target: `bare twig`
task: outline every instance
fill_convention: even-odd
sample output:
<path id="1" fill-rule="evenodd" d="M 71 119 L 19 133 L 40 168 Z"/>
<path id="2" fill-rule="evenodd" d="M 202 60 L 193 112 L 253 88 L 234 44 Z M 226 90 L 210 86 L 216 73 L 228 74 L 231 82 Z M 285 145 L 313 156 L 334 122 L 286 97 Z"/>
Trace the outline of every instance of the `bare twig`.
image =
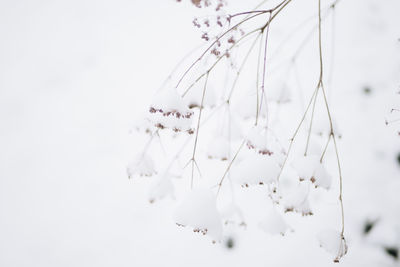
<path id="1" fill-rule="evenodd" d="M 207 85 L 209 73 L 207 73 L 205 80 L 204 88 L 203 90 L 201 102 L 199 109 L 199 115 L 197 125 L 196 133 L 195 138 L 193 151 L 191 160 L 192 164 L 191 186 L 192 189 L 193 187 L 194 168 L 194 164 L 198 168 L 199 174 L 200 172 L 199 168 L 195 159 L 196 150 L 198 141 L 198 138 L 200 126 L 201 117 L 203 108 L 204 101 Z"/>
<path id="2" fill-rule="evenodd" d="M 178 88 L 179 85 L 184 78 L 191 69 L 199 62 L 214 45 L 218 43 L 218 41 L 226 35 L 231 31 L 235 29 L 242 24 L 247 21 L 260 15 L 265 14 L 263 13 L 258 13 L 256 14 L 244 19 L 241 21 L 237 23 L 222 34 L 218 37 L 217 37 L 215 41 L 212 42 L 210 46 L 208 46 L 206 50 L 201 54 L 199 58 L 192 63 L 179 80 L 175 88 Z"/>
<path id="3" fill-rule="evenodd" d="M 269 20 L 269 23 L 266 24 L 267 28 L 266 29 L 266 34 L 264 48 L 263 68 L 262 77 L 262 83 L 261 88 L 262 92 L 261 99 L 264 99 L 266 111 L 267 121 L 267 128 L 268 126 L 268 119 L 269 115 L 268 112 L 268 108 L 267 101 L 265 93 L 265 83 L 266 65 L 267 56 L 268 38 L 270 26 L 270 21 L 271 21 L 272 17 L 272 13 L 271 12 L 268 22 Z M 260 108 L 260 112 L 262 107 L 262 103 L 261 101 Z M 264 27 L 262 31 L 264 31 L 265 28 Z"/>
<path id="4" fill-rule="evenodd" d="M 236 158 L 244 145 L 246 140 L 243 140 L 243 141 L 236 152 L 234 156 L 228 165 L 228 166 L 225 171 L 223 176 L 218 184 L 218 188 L 217 195 L 217 197 L 219 193 L 222 185 L 226 176 L 230 170 L 231 167 Z"/>
<path id="5" fill-rule="evenodd" d="M 228 101 L 230 100 L 238 79 L 242 70 L 246 63 L 257 41 L 261 35 L 261 34 L 262 33 L 258 34 L 250 48 L 247 53 L 242 62 L 241 66 L 240 66 L 238 71 L 237 71 L 235 79 L 233 83 L 228 97 Z"/>
<path id="6" fill-rule="evenodd" d="M 346 248 L 346 243 L 344 235 L 345 226 L 344 221 L 343 193 L 343 181 L 340 160 L 336 140 L 336 135 L 333 128 L 333 123 L 331 114 L 325 90 L 322 79 L 323 79 L 323 63 L 322 48 L 321 17 L 321 0 L 318 0 L 318 9 L 319 13 L 318 23 L 319 21 L 318 28 L 319 36 L 318 41 L 319 47 L 320 69 L 320 81 L 319 85 L 320 85 L 322 91 L 327 112 L 329 120 L 330 126 L 330 135 L 333 139 L 338 168 L 339 178 L 339 198 L 341 214 L 341 236 L 342 242 L 339 250 L 337 256 L 334 261 L 338 262 L 345 252 Z M 338 2 L 336 1 L 334 5 Z"/>
<path id="7" fill-rule="evenodd" d="M 241 42 L 243 40 L 247 37 L 258 31 L 260 31 L 260 29 L 256 29 L 254 30 L 249 32 L 244 35 L 239 39 L 230 47 L 229 47 L 225 53 L 217 58 L 217 59 L 210 68 L 209 68 L 194 81 L 185 91 L 182 95 L 182 97 L 184 97 L 196 83 L 200 81 L 204 76 L 211 72 L 224 57 L 227 57 L 228 53 L 229 52 L 234 48 L 238 46 Z"/>

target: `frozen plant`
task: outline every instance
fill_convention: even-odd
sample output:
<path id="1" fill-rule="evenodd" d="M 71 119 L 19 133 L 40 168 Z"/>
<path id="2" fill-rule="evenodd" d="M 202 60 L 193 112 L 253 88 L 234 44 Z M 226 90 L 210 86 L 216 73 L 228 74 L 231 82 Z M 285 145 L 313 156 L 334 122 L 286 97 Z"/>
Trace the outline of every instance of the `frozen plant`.
<path id="1" fill-rule="evenodd" d="M 270 30 L 294 0 L 285 0 L 265 8 L 270 2 L 264 1 L 252 10 L 231 14 L 227 13 L 228 3 L 222 0 L 190 0 L 193 5 L 203 11 L 204 16 L 195 18 L 192 22 L 195 29 L 201 31 L 200 35 L 203 45 L 201 52 L 194 50 L 183 59 L 156 94 L 143 121 L 135 129 L 149 136 L 150 140 L 144 147 L 141 159 L 136 159 L 128 169 L 129 176 L 150 176 L 158 174 L 149 196 L 151 202 L 175 195 L 180 203 L 173 217 L 176 224 L 210 237 L 214 243 L 224 240 L 224 228 L 228 225 L 246 225 L 246 210 L 242 209 L 235 196 L 245 190 L 265 189 L 262 194 L 271 202 L 271 212 L 259 211 L 266 215 L 258 224 L 266 233 L 284 235 L 290 230 L 295 231 L 296 227 L 287 222 L 288 213 L 297 213 L 303 216 L 314 215 L 310 196 L 314 190 L 326 191 L 336 189 L 340 213 L 339 230 L 328 229 L 318 235 L 319 244 L 333 255 L 334 262 L 338 262 L 348 251 L 345 237 L 341 166 L 337 142 L 340 135 L 336 128 L 325 87 L 322 28 L 324 19 L 334 12 L 339 1 L 330 1 L 326 7 L 321 7 L 321 0 L 314 0 L 317 8 L 311 18 L 315 26 L 302 42 L 292 44 L 295 50 L 289 61 L 285 61 L 288 67 L 281 75 L 272 76 L 270 70 L 275 54 L 270 55 L 269 49 L 271 40 Z M 287 77 L 297 69 L 299 55 L 315 32 L 318 48 L 315 54 L 319 69 L 309 99 L 303 104 L 292 91 L 296 85 Z M 176 185 L 177 175 L 187 184 L 183 193 L 187 196 L 180 199 Z M 170 145 L 169 149 L 150 147 L 153 139 L 159 139 L 161 144 Z M 313 125 L 315 115 L 322 115 L 322 122 Z M 332 167 L 337 167 L 337 174 L 331 171 Z M 294 112 L 297 104 L 301 111 Z"/>

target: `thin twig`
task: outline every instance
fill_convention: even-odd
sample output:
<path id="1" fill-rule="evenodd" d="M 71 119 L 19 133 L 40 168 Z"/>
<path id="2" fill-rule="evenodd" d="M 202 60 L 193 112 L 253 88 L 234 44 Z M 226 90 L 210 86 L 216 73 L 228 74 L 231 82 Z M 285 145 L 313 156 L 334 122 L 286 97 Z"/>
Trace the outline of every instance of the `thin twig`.
<path id="1" fill-rule="evenodd" d="M 318 0 L 318 9 L 319 13 L 318 22 L 319 20 L 318 28 L 319 36 L 318 41 L 319 47 L 320 69 L 320 86 L 323 93 L 324 100 L 329 120 L 330 126 L 330 135 L 333 139 L 338 168 L 339 178 L 339 198 L 341 214 L 341 241 L 341 245 L 337 256 L 334 261 L 338 262 L 343 255 L 343 248 L 345 251 L 346 243 L 344 236 L 345 225 L 344 218 L 343 195 L 343 181 L 340 161 L 339 154 L 337 146 L 336 137 L 333 127 L 333 123 L 329 106 L 324 86 L 322 79 L 323 79 L 323 62 L 322 49 L 321 16 L 321 0 Z M 338 2 L 336 0 L 335 4 Z"/>
<path id="2" fill-rule="evenodd" d="M 256 127 L 258 123 L 259 113 L 259 107 L 260 103 L 259 96 L 259 87 L 258 89 L 259 83 L 259 76 L 260 62 L 262 50 L 262 40 L 263 38 L 260 39 L 260 44 L 258 54 L 257 63 L 257 67 L 256 84 L 256 98 L 257 96 L 256 105 L 256 116 L 255 125 Z"/>
<path id="3" fill-rule="evenodd" d="M 262 33 L 258 34 L 256 38 L 252 44 L 245 57 L 242 62 L 241 66 L 240 66 L 238 71 L 237 71 L 235 79 L 233 83 L 228 97 L 228 101 L 230 100 L 238 79 L 242 70 L 246 63 L 256 43 L 258 39 L 261 35 L 261 34 Z"/>
<path id="4" fill-rule="evenodd" d="M 208 69 L 195 80 L 185 91 L 182 95 L 182 97 L 186 97 L 185 96 L 194 85 L 202 78 L 213 70 L 220 61 L 222 59 L 228 55 L 228 51 L 229 53 L 233 48 L 238 46 L 241 41 L 252 34 L 258 31 L 260 31 L 260 29 L 256 29 L 254 30 L 249 32 L 244 35 L 239 39 L 229 48 L 227 50 L 224 54 L 218 57 L 217 59 L 209 69 Z"/>
<path id="5" fill-rule="evenodd" d="M 214 40 L 200 56 L 199 58 L 194 61 L 184 73 L 180 79 L 175 87 L 176 88 L 178 88 L 181 82 L 188 73 L 207 53 L 212 47 L 216 44 L 226 35 L 231 31 L 235 29 L 239 26 L 247 21 L 264 14 L 269 13 L 271 14 L 276 11 L 276 12 L 261 29 L 264 30 L 270 23 L 284 8 L 288 3 L 292 1 L 293 0 L 284 0 L 276 6 L 266 12 L 257 13 L 254 15 L 245 18 L 231 27 Z"/>
<path id="6" fill-rule="evenodd" d="M 306 146 L 304 156 L 307 156 L 308 149 L 309 145 L 310 139 L 312 128 L 314 116 L 316 103 L 318 97 L 319 87 L 318 85 L 317 90 L 316 95 L 315 95 L 312 108 L 310 123 L 307 137 Z"/>
<path id="7" fill-rule="evenodd" d="M 209 73 L 207 73 L 207 75 L 205 79 L 204 89 L 203 90 L 201 102 L 199 109 L 199 115 L 197 125 L 196 134 L 195 138 L 193 151 L 192 156 L 192 160 L 191 158 L 192 163 L 192 167 L 191 184 L 191 188 L 193 188 L 194 167 L 195 164 L 198 169 L 199 173 L 200 173 L 199 167 L 198 166 L 195 160 L 196 148 L 197 148 L 198 138 L 200 126 L 201 117 L 203 108 L 204 101 L 207 85 Z"/>
<path id="8" fill-rule="evenodd" d="M 219 193 L 224 180 L 226 176 L 230 170 L 231 167 L 236 158 L 244 145 L 246 141 L 245 139 L 244 139 L 234 156 L 228 165 L 227 169 L 225 170 L 224 174 L 221 179 L 219 183 L 218 182 L 218 186 L 217 197 Z"/>
<path id="9" fill-rule="evenodd" d="M 317 90 L 316 88 L 313 93 L 310 99 L 306 109 L 302 116 L 302 117 L 292 137 L 291 137 L 287 153 L 286 154 L 284 161 L 281 167 L 281 169 L 278 175 L 277 180 L 279 182 L 280 177 L 286 164 L 288 158 L 291 151 L 292 146 L 295 139 L 302 125 L 305 120 L 307 114 L 309 110 L 315 96 L 316 96 Z"/>
<path id="10" fill-rule="evenodd" d="M 268 108 L 267 101 L 265 93 L 265 83 L 266 65 L 267 56 L 268 38 L 270 26 L 269 28 L 270 24 L 271 23 L 267 23 L 266 34 L 264 48 L 263 68 L 262 77 L 262 85 L 261 87 L 262 93 L 261 99 L 264 99 L 266 111 L 267 121 L 267 128 L 268 126 L 268 119 L 269 115 L 268 112 Z M 270 16 L 268 21 L 270 22 L 272 18 L 272 13 L 270 13 Z M 260 112 L 262 107 L 262 103 L 261 101 L 260 108 Z M 264 31 L 265 27 L 263 30 Z"/>
<path id="11" fill-rule="evenodd" d="M 241 21 L 237 23 L 222 34 L 218 37 L 217 37 L 215 41 L 212 42 L 210 46 L 208 46 L 206 50 L 201 54 L 199 58 L 192 63 L 179 80 L 175 88 L 178 88 L 179 85 L 184 78 L 191 69 L 200 61 L 213 46 L 227 34 L 234 29 L 235 29 L 242 24 L 247 21 L 260 15 L 265 14 L 263 13 L 258 13 L 254 15 L 244 19 Z"/>
<path id="12" fill-rule="evenodd" d="M 325 146 L 322 154 L 320 159 L 320 163 L 324 162 L 323 161 L 324 156 L 325 156 L 327 149 L 331 139 L 331 134 L 329 134 L 328 139 Z"/>

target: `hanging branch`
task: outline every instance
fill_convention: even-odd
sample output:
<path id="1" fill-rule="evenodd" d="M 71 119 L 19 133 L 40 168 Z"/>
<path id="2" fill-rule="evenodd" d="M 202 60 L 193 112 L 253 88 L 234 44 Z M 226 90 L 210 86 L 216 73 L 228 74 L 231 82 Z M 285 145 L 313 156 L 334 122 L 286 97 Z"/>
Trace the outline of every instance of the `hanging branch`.
<path id="1" fill-rule="evenodd" d="M 198 82 L 206 75 L 212 71 L 223 58 L 228 56 L 230 51 L 234 48 L 238 46 L 241 42 L 243 40 L 247 37 L 259 31 L 260 31 L 260 29 L 256 29 L 254 30 L 249 32 L 244 35 L 239 39 L 230 47 L 229 47 L 225 53 L 217 58 L 217 59 L 210 68 L 209 68 L 202 74 L 186 89 L 182 95 L 182 97 L 186 97 L 185 96 L 192 88 Z"/>
<path id="2" fill-rule="evenodd" d="M 175 88 L 178 88 L 181 82 L 188 73 L 206 54 L 214 45 L 218 43 L 221 39 L 222 38 L 230 32 L 235 29 L 242 24 L 247 21 L 260 15 L 265 14 L 263 13 L 258 13 L 254 15 L 244 19 L 230 28 L 221 35 L 214 41 L 211 44 L 200 56 L 199 58 L 192 63 L 179 80 Z"/>
<path id="3" fill-rule="evenodd" d="M 254 15 L 245 18 L 231 27 L 214 40 L 207 48 L 199 57 L 199 58 L 194 61 L 184 73 L 180 79 L 175 87 L 177 89 L 184 78 L 189 72 L 198 62 L 202 60 L 202 59 L 212 47 L 216 44 L 225 36 L 230 32 L 235 29 L 239 26 L 246 22 L 263 14 L 270 13 L 270 14 L 277 10 L 277 11 L 273 17 L 262 27 L 260 28 L 263 30 L 267 27 L 270 22 L 276 15 L 280 13 L 280 11 L 292 0 L 285 0 L 273 8 L 268 10 L 265 10 L 258 12 Z M 246 14 L 250 14 L 252 13 L 248 13 Z"/>
<path id="4" fill-rule="evenodd" d="M 293 0 L 284 0 L 284 1 L 279 4 L 279 5 L 272 9 L 271 8 L 270 16 L 267 22 L 260 28 L 262 34 L 267 28 L 266 33 L 266 39 L 264 51 L 264 61 L 263 76 L 265 78 L 266 60 L 267 45 L 269 26 L 274 18 Z M 229 171 L 235 159 L 245 143 L 245 139 L 243 141 L 236 153 L 234 157 L 229 164 L 222 177 L 219 183 L 218 184 L 218 194 L 225 178 Z M 276 13 L 273 14 L 271 13 L 277 9 Z M 252 46 L 250 52 L 254 47 L 255 42 Z M 263 85 L 265 82 L 264 78 L 263 79 Z M 228 97 L 227 103 L 229 103 L 229 99 Z M 256 122 L 258 118 L 258 112 L 257 115 Z M 260 104 L 260 108 L 261 110 L 261 106 Z M 247 58 L 246 56 L 245 61 Z"/>
<path id="5" fill-rule="evenodd" d="M 190 160 L 192 164 L 191 179 L 191 188 L 193 188 L 194 168 L 194 166 L 195 164 L 198 169 L 198 170 L 200 174 L 200 171 L 196 161 L 195 158 L 196 151 L 198 140 L 200 125 L 201 117 L 204 104 L 204 100 L 206 91 L 209 74 L 208 72 L 205 79 L 204 89 L 203 90 L 201 102 L 199 109 L 199 115 L 197 125 L 196 133 L 195 138 L 193 151 L 191 160 Z"/>
<path id="6" fill-rule="evenodd" d="M 268 126 L 268 119 L 269 115 L 268 112 L 268 108 L 267 101 L 265 93 L 265 82 L 266 66 L 267 52 L 268 42 L 269 28 L 270 22 L 272 18 L 271 15 L 273 14 L 270 14 L 269 23 L 266 24 L 266 34 L 264 48 L 263 68 L 262 77 L 262 84 L 261 88 L 262 92 L 261 99 L 264 99 L 265 104 L 266 108 L 266 113 L 267 119 L 266 117 L 267 123 L 267 128 Z M 261 113 L 262 103 L 261 101 L 260 107 L 260 111 Z M 265 27 L 261 30 L 264 31 Z"/>
<path id="7" fill-rule="evenodd" d="M 229 94 L 227 102 L 228 101 L 231 99 L 231 98 L 235 87 L 238 79 L 240 75 L 242 70 L 246 63 L 257 41 L 261 35 L 261 34 L 262 33 L 258 34 L 250 48 L 247 53 L 242 63 L 237 72 L 233 83 Z"/>
<path id="8" fill-rule="evenodd" d="M 346 241 L 344 236 L 345 226 L 344 218 L 343 195 L 343 181 L 340 160 L 337 145 L 336 139 L 336 135 L 334 131 L 332 118 L 325 90 L 323 83 L 323 63 L 322 48 L 321 17 L 321 0 L 318 0 L 319 21 L 318 28 L 319 35 L 318 41 L 319 47 L 320 69 L 320 80 L 319 85 L 323 93 L 323 96 L 328 116 L 330 125 L 330 136 L 332 137 L 334 145 L 337 162 L 338 167 L 339 179 L 339 198 L 341 214 L 341 244 L 337 255 L 334 261 L 339 263 L 340 258 L 347 252 L 347 248 Z"/>

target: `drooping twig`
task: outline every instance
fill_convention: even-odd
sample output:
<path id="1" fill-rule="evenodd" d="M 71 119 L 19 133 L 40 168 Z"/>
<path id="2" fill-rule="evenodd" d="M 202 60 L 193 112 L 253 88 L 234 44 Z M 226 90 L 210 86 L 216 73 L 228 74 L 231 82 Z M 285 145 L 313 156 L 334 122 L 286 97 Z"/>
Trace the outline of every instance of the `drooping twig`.
<path id="1" fill-rule="evenodd" d="M 258 34 L 251 46 L 243 60 L 241 66 L 240 66 L 238 71 L 237 72 L 233 83 L 228 97 L 228 101 L 230 100 L 238 79 L 242 70 L 246 63 L 251 53 L 252 52 L 257 41 L 261 35 L 261 34 L 262 33 Z"/>
<path id="2" fill-rule="evenodd" d="M 229 163 L 219 183 L 218 182 L 218 186 L 217 197 L 219 193 L 225 178 L 228 173 L 229 172 L 232 165 L 239 153 L 244 145 L 246 141 L 247 140 L 243 140 L 243 141 L 239 147 L 231 161 Z"/>
<path id="3" fill-rule="evenodd" d="M 317 90 L 316 88 L 313 93 L 309 101 L 306 109 L 302 116 L 302 117 L 295 131 L 290 140 L 289 146 L 283 162 L 281 168 L 281 169 L 278 175 L 277 180 L 279 183 L 279 180 L 284 169 L 289 156 L 291 151 L 292 146 L 297 135 L 302 125 L 305 120 L 307 114 L 310 108 L 314 98 L 316 96 Z"/>
<path id="4" fill-rule="evenodd" d="M 201 117 L 204 104 L 204 100 L 207 87 L 208 77 L 209 77 L 209 73 L 207 73 L 205 80 L 204 88 L 203 90 L 201 102 L 199 109 L 199 117 L 198 117 L 196 133 L 195 138 L 193 151 L 191 160 L 192 164 L 191 183 L 191 188 L 193 188 L 194 166 L 195 164 L 199 171 L 200 172 L 199 168 L 195 159 L 196 150 L 197 146 L 199 133 Z"/>
<path id="5" fill-rule="evenodd" d="M 320 69 L 320 85 L 323 95 L 324 102 L 326 107 L 330 125 L 330 136 L 332 137 L 334 145 L 337 162 L 338 167 L 339 179 L 339 199 L 341 214 L 341 238 L 340 247 L 337 255 L 334 261 L 338 263 L 340 259 L 346 252 L 346 243 L 344 235 L 345 225 L 344 218 L 343 195 L 343 181 L 340 161 L 338 149 L 336 139 L 336 135 L 333 127 L 333 123 L 331 114 L 325 90 L 322 79 L 323 79 L 323 67 L 322 44 L 322 35 L 321 30 L 322 26 L 321 19 L 321 0 L 318 0 L 319 21 L 318 28 L 319 35 L 318 42 L 319 47 Z"/>
<path id="6" fill-rule="evenodd" d="M 268 38 L 270 26 L 270 22 L 272 18 L 272 13 L 271 13 L 266 28 L 266 32 L 264 48 L 263 67 L 262 77 L 262 81 L 261 90 L 262 90 L 261 95 L 261 99 L 264 99 L 266 111 L 267 128 L 268 126 L 268 116 L 269 118 L 268 110 L 268 106 L 266 97 L 265 92 L 265 80 L 266 70 L 267 56 Z M 261 101 L 260 108 L 260 112 L 262 107 L 262 103 Z M 263 30 L 264 31 L 265 27 Z"/>
<path id="7" fill-rule="evenodd" d="M 256 29 L 254 30 L 249 32 L 244 35 L 239 39 L 230 47 L 229 47 L 225 53 L 217 58 L 217 59 L 210 68 L 209 68 L 202 74 L 186 89 L 182 95 L 182 97 L 184 97 L 196 83 L 200 81 L 201 79 L 202 78 L 212 71 L 217 65 L 224 57 L 227 57 L 228 53 L 234 48 L 238 46 L 241 42 L 243 40 L 247 37 L 258 31 L 260 31 L 260 29 Z"/>
<path id="8" fill-rule="evenodd" d="M 179 80 L 175 88 L 178 88 L 179 85 L 184 78 L 187 74 L 207 53 L 214 45 L 218 43 L 221 39 L 222 38 L 230 32 L 235 29 L 242 24 L 247 21 L 260 15 L 265 14 L 263 13 L 258 13 L 256 14 L 244 19 L 241 21 L 237 23 L 222 34 L 218 37 L 217 37 L 215 41 L 212 42 L 210 46 L 208 46 L 206 50 L 201 54 L 199 58 L 192 63 Z"/>
<path id="9" fill-rule="evenodd" d="M 320 158 L 320 163 L 322 163 L 327 150 L 329 144 L 331 139 L 331 135 L 329 133 L 328 139 L 325 146 L 322 154 Z"/>
<path id="10" fill-rule="evenodd" d="M 242 24 L 254 18 L 267 13 L 273 14 L 271 13 L 275 12 L 264 26 L 261 27 L 262 30 L 264 30 L 276 16 L 278 14 L 284 9 L 288 3 L 292 1 L 293 0 L 284 0 L 273 8 L 268 10 L 266 10 L 263 12 L 259 12 L 254 15 L 245 18 L 228 29 L 215 39 L 205 50 L 199 57 L 199 58 L 195 60 L 183 74 L 175 87 L 177 89 L 184 78 L 189 72 L 198 62 L 202 60 L 202 59 L 212 47 L 216 44 L 225 36 L 230 32 L 235 29 Z"/>
<path id="11" fill-rule="evenodd" d="M 315 97 L 314 98 L 312 109 L 310 123 L 308 132 L 307 137 L 306 146 L 304 154 L 304 156 L 307 156 L 308 149 L 310 140 L 310 138 L 312 130 L 313 121 L 315 112 L 316 101 L 317 101 L 319 89 L 319 85 L 318 85 Z"/>

